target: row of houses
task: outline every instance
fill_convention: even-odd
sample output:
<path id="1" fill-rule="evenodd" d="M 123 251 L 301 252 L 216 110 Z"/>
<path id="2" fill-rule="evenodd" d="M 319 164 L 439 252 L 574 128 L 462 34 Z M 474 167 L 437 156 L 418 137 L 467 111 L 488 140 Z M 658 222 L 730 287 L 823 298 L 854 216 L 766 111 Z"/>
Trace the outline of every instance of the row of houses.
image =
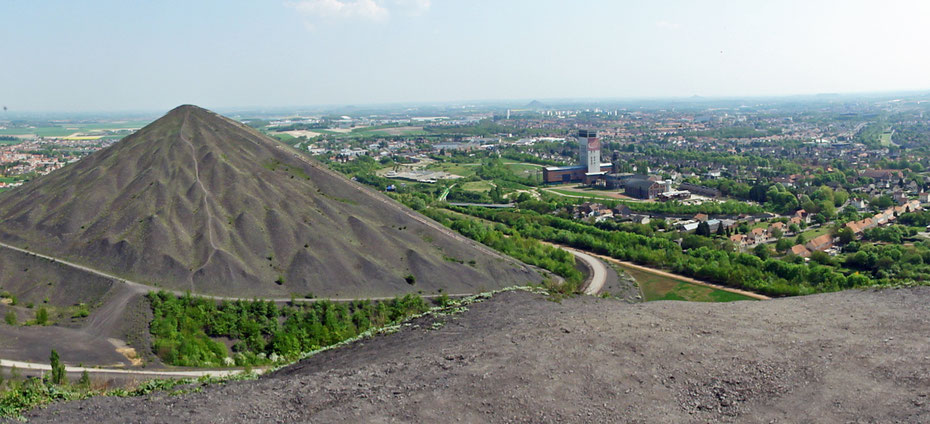
<path id="1" fill-rule="evenodd" d="M 572 213 L 575 218 L 593 218 L 598 222 L 610 218 L 641 224 L 648 224 L 651 220 L 648 214 L 637 213 L 633 211 L 626 205 L 621 205 L 612 209 L 599 203 L 588 202 L 572 207 Z"/>
<path id="2" fill-rule="evenodd" d="M 912 211 L 921 209 L 920 201 L 916 200 L 911 200 L 902 205 L 889 208 L 870 217 L 865 219 L 846 223 L 846 227 L 853 231 L 854 234 L 858 235 L 868 229 L 880 226 L 886 224 L 895 220 L 898 215 Z"/>
<path id="3" fill-rule="evenodd" d="M 921 204 L 919 200 L 911 200 L 902 205 L 891 207 L 874 215 L 874 216 L 857 221 L 848 222 L 845 226 L 851 230 L 856 236 L 860 236 L 866 230 L 888 224 L 894 221 L 898 215 L 912 211 L 921 210 Z M 791 247 L 791 253 L 803 257 L 809 257 L 813 251 L 825 251 L 833 247 L 835 239 L 831 234 L 825 234 L 811 240 L 807 243 L 803 245 L 799 244 Z"/>

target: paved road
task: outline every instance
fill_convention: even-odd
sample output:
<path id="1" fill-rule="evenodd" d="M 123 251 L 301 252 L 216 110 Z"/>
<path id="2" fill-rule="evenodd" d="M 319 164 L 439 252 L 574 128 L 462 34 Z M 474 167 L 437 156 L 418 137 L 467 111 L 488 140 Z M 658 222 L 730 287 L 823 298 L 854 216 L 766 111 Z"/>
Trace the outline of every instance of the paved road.
<path id="1" fill-rule="evenodd" d="M 588 268 L 592 270 L 591 274 L 587 280 L 583 293 L 587 295 L 597 295 L 602 289 L 606 282 L 607 274 L 606 265 L 600 260 L 586 253 L 574 249 L 561 246 L 556 246 L 571 253 L 577 258 L 581 260 L 587 264 Z"/>

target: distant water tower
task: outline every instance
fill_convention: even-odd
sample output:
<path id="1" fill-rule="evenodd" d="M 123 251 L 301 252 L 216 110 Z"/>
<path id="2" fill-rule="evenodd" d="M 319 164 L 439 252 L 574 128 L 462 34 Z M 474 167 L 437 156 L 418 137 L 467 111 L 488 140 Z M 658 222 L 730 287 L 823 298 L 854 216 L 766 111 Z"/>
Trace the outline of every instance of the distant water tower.
<path id="1" fill-rule="evenodd" d="M 585 130 L 583 129 L 578 131 L 577 140 L 579 147 L 579 153 L 580 165 L 587 165 L 587 173 L 596 173 L 600 172 L 600 152 L 601 148 L 600 143 L 594 130 Z"/>

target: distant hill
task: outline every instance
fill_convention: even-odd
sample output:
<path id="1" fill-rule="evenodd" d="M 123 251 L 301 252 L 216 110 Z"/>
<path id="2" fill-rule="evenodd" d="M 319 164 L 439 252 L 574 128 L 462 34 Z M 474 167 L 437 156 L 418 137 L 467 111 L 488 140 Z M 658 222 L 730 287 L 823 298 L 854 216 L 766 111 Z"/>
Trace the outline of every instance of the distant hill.
<path id="1" fill-rule="evenodd" d="M 537 281 L 540 275 L 525 266 L 468 240 L 419 215 L 383 195 L 355 183 L 246 126 L 196 106 L 181 106 L 115 145 L 14 190 L 0 194 L 0 240 L 159 287 L 228 296 L 308 295 L 357 297 L 388 296 L 411 292 L 463 293 Z"/>
<path id="2" fill-rule="evenodd" d="M 526 106 L 527 109 L 535 110 L 539 109 L 543 109 L 547 107 L 546 105 L 536 100 L 534 100 L 529 103 Z"/>

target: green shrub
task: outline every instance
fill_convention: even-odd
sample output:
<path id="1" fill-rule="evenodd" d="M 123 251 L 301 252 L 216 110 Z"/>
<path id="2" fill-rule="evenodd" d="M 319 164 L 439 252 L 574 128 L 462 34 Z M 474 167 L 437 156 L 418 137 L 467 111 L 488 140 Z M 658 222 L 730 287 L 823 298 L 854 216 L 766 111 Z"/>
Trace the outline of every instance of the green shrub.
<path id="1" fill-rule="evenodd" d="M 49 315 L 47 309 L 44 307 L 42 307 L 37 310 L 35 317 L 36 324 L 41 325 L 49 325 Z"/>

